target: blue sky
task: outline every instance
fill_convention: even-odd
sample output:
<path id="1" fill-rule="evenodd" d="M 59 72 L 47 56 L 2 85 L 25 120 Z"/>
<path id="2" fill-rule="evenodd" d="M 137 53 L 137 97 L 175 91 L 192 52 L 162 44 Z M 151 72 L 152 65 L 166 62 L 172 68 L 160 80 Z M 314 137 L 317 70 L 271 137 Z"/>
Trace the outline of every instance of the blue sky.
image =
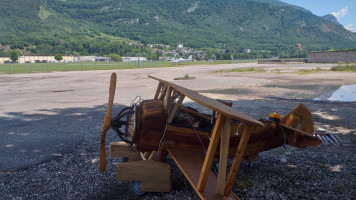
<path id="1" fill-rule="evenodd" d="M 322 16 L 328 14 L 333 14 L 338 20 L 340 24 L 341 24 L 347 29 L 351 31 L 356 32 L 356 0 L 279 0 L 290 4 L 299 6 L 309 10 L 314 14 L 318 16 Z"/>

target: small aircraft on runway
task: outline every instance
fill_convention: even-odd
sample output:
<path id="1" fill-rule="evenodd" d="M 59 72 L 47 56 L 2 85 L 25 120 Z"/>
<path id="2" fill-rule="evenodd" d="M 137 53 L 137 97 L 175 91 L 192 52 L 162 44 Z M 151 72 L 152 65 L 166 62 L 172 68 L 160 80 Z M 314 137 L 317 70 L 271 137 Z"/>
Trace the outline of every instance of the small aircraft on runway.
<path id="1" fill-rule="evenodd" d="M 152 99 L 143 100 L 121 110 L 117 116 L 112 119 L 111 112 L 116 86 L 116 76 L 114 72 L 111 77 L 107 112 L 105 116 L 101 134 L 100 157 L 100 169 L 103 173 L 106 169 L 106 159 L 105 140 L 107 131 L 111 128 L 116 132 L 122 141 L 110 143 L 110 157 L 124 157 L 126 162 L 117 164 L 116 177 L 122 181 L 134 181 L 133 190 L 137 195 L 146 192 L 171 192 L 171 170 L 170 165 L 164 163 L 168 154 L 170 155 L 201 199 L 240 199 L 231 191 L 243 158 L 252 163 L 257 157 L 258 153 L 282 146 L 286 144 L 301 148 L 312 146 L 318 146 L 322 141 L 313 135 L 314 127 L 311 113 L 305 105 L 299 104 L 289 113 L 283 117 L 275 113 L 271 113 L 268 120 L 256 120 L 234 109 L 231 102 L 209 98 L 196 92 L 164 80 L 150 76 L 154 80 L 158 81 L 157 89 Z M 183 104 L 185 97 L 211 110 L 210 114 L 200 112 Z M 227 176 L 228 158 L 234 159 Z M 218 167 L 213 163 L 218 163 Z"/>
<path id="2" fill-rule="evenodd" d="M 182 62 L 187 62 L 192 61 L 192 55 L 191 55 L 187 58 L 189 59 L 178 58 L 174 58 L 174 59 L 170 61 L 173 65 L 178 64 L 180 64 Z"/>

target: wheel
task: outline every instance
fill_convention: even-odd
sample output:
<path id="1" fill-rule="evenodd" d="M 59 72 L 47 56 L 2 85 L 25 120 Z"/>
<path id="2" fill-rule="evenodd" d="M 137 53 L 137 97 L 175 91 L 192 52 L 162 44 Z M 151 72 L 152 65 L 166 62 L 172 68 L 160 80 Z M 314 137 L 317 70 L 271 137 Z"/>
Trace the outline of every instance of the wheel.
<path id="1" fill-rule="evenodd" d="M 140 196 L 145 194 L 146 193 L 140 190 L 140 186 L 141 182 L 139 181 L 135 181 L 132 186 L 132 189 L 135 194 Z"/>

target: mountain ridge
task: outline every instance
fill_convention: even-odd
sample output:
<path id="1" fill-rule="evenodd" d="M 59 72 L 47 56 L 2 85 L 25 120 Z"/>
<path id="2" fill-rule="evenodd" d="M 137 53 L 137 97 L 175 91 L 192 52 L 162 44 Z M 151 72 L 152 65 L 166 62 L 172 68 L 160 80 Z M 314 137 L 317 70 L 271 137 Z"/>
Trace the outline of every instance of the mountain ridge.
<path id="1" fill-rule="evenodd" d="M 333 48 L 352 48 L 356 46 L 356 35 L 346 30 L 340 25 L 332 23 L 319 17 L 304 9 L 298 9 L 276 0 L 223 0 L 219 1 L 207 0 L 202 1 L 190 0 L 179 2 L 171 0 L 156 0 L 152 1 L 134 0 L 128 2 L 121 0 L 104 0 L 100 1 L 82 0 L 74 0 L 70 1 L 62 0 L 30 0 L 25 2 L 15 0 L 0 7 L 0 17 L 6 20 L 0 21 L 0 44 L 9 45 L 13 48 L 18 47 L 33 50 L 33 53 L 41 53 L 46 48 L 66 53 L 80 52 L 84 54 L 96 53 L 90 46 L 93 40 L 95 44 L 110 45 L 112 37 L 125 46 L 128 41 L 138 41 L 143 44 L 168 44 L 172 46 L 182 43 L 186 46 L 197 48 L 226 48 L 242 50 L 247 49 L 267 50 L 276 52 L 295 51 L 296 43 L 301 43 L 306 50 L 325 50 Z M 143 47 L 136 46 L 137 52 Z M 23 6 L 15 6 L 19 3 Z M 12 28 L 6 30 L 6 26 Z"/>

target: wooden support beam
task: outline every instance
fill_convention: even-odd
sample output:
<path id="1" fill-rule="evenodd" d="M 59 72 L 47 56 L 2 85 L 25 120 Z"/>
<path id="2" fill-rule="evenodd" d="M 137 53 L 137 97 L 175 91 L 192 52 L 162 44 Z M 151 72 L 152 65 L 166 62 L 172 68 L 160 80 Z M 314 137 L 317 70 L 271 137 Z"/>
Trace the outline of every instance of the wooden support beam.
<path id="1" fill-rule="evenodd" d="M 147 160 L 147 159 L 151 152 L 143 152 L 145 153 L 141 152 L 140 153 L 140 157 L 141 155 L 142 160 Z"/>
<path id="2" fill-rule="evenodd" d="M 229 196 L 231 193 L 232 188 L 236 178 L 238 171 L 239 168 L 245 152 L 249 138 L 253 131 L 254 128 L 255 127 L 249 124 L 243 131 L 243 133 L 241 139 L 239 143 L 238 148 L 234 157 L 233 163 L 230 170 L 226 183 L 224 196 Z"/>
<path id="3" fill-rule="evenodd" d="M 163 100 L 163 99 L 165 96 L 166 91 L 168 86 L 167 84 L 164 84 L 163 88 L 158 98 L 158 99 Z"/>
<path id="4" fill-rule="evenodd" d="M 168 112 L 168 110 L 170 106 L 171 99 L 172 87 L 168 86 L 167 89 L 165 96 L 164 103 L 164 110 Z"/>
<path id="5" fill-rule="evenodd" d="M 224 195 L 225 190 L 226 178 L 227 164 L 228 158 L 229 144 L 230 138 L 231 124 L 231 120 L 230 118 L 226 118 L 224 123 L 223 130 L 221 134 L 220 151 L 219 169 L 217 187 L 217 194 L 222 195 Z"/>
<path id="6" fill-rule="evenodd" d="M 205 119 L 210 121 L 211 117 L 200 113 L 186 107 L 182 108 L 181 109 L 181 110 L 186 111 L 186 112 L 197 116 Z"/>
<path id="7" fill-rule="evenodd" d="M 181 94 L 182 95 L 179 95 L 177 103 L 174 105 L 173 109 L 170 114 L 168 118 L 167 123 L 171 123 L 174 118 L 174 117 L 182 103 L 185 97 L 185 96 Z"/>
<path id="8" fill-rule="evenodd" d="M 158 96 L 162 88 L 162 85 L 164 85 L 160 82 L 159 81 L 154 97 L 154 99 L 158 99 Z"/>
<path id="9" fill-rule="evenodd" d="M 112 142 L 109 147 L 110 157 L 127 157 L 130 161 L 134 161 L 141 160 L 140 155 L 139 157 L 139 152 L 136 151 L 136 147 L 134 146 L 130 147 L 124 142 Z"/>
<path id="10" fill-rule="evenodd" d="M 148 160 L 154 160 L 157 154 L 157 151 L 152 151 L 148 158 Z"/>
<path id="11" fill-rule="evenodd" d="M 208 177 L 212 162 L 214 158 L 216 150 L 220 137 L 225 118 L 221 113 L 218 113 L 218 116 L 213 130 L 212 135 L 207 152 L 204 161 L 199 178 L 199 180 L 197 186 L 198 191 L 203 192 L 205 188 L 208 178 Z"/>

